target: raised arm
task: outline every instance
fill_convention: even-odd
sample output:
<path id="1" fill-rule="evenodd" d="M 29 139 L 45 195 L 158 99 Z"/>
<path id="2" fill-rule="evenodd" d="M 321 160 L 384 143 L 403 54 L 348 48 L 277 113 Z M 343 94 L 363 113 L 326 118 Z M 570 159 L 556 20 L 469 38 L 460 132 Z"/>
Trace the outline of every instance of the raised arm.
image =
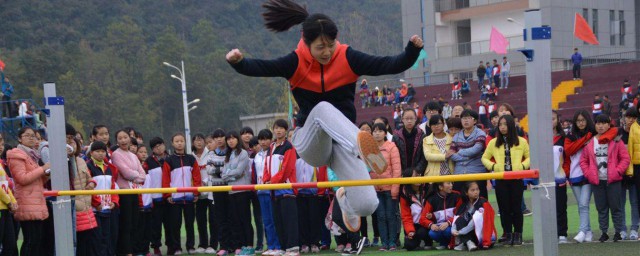
<path id="1" fill-rule="evenodd" d="M 247 76 L 260 77 L 282 77 L 287 79 L 291 78 L 297 69 L 298 61 L 297 55 L 293 52 L 285 56 L 276 59 L 270 60 L 254 59 L 244 58 L 242 54 L 239 50 L 235 49 L 228 53 L 226 58 L 228 63 L 239 73 Z"/>
<path id="2" fill-rule="evenodd" d="M 350 66 L 357 75 L 369 75 L 374 76 L 400 73 L 410 68 L 416 61 L 422 49 L 422 41 L 420 41 L 420 47 L 416 47 L 414 43 L 410 42 L 406 46 L 404 51 L 398 55 L 394 56 L 375 56 L 366 54 L 350 48 L 347 49 L 346 56 Z"/>

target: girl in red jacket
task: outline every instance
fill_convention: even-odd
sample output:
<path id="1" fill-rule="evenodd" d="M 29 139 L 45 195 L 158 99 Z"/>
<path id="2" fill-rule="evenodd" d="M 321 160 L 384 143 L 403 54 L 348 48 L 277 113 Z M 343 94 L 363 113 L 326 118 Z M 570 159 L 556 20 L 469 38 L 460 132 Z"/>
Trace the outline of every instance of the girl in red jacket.
<path id="1" fill-rule="evenodd" d="M 428 227 L 422 226 L 420 220 L 423 209 L 426 203 L 427 196 L 427 186 L 424 184 L 412 184 L 410 185 L 402 185 L 401 189 L 400 204 L 400 210 L 402 223 L 405 233 L 405 250 L 412 251 L 418 249 L 422 241 L 425 241 L 425 246 L 430 248 L 433 242 L 428 233 L 429 233 Z M 414 171 L 411 177 L 420 177 L 424 175 L 415 171 Z"/>
<path id="2" fill-rule="evenodd" d="M 609 238 L 607 233 L 609 225 L 609 211 L 611 213 L 615 229 L 614 242 L 621 240 L 620 231 L 624 231 L 623 222 L 622 205 L 620 201 L 622 192 L 621 183 L 622 178 L 630 163 L 630 158 L 626 147 L 622 141 L 617 136 L 617 128 L 611 128 L 611 120 L 609 116 L 605 114 L 600 114 L 595 119 L 597 135 L 585 147 L 580 160 L 580 164 L 585 176 L 593 188 L 594 199 L 598 213 L 599 224 L 602 234 L 599 240 L 601 242 L 606 242 Z"/>
<path id="3" fill-rule="evenodd" d="M 452 236 L 451 229 L 452 223 L 456 213 L 462 202 L 460 195 L 457 191 L 453 191 L 453 184 L 450 182 L 445 182 L 443 183 L 433 183 L 429 191 L 425 205 L 422 211 L 421 216 L 419 221 L 421 225 L 429 229 L 429 235 L 433 241 L 439 244 L 435 249 L 444 250 L 450 244 Z"/>
<path id="4" fill-rule="evenodd" d="M 497 238 L 497 235 L 494 223 L 494 210 L 488 201 L 484 198 L 480 197 L 480 190 L 477 182 L 473 181 L 465 183 L 464 195 L 462 199 L 463 202 L 457 212 L 457 216 L 454 219 L 452 229 L 452 235 L 456 237 L 456 242 L 457 246 L 453 249 L 460 251 L 466 249 L 473 251 L 479 248 L 487 249 L 493 246 Z"/>

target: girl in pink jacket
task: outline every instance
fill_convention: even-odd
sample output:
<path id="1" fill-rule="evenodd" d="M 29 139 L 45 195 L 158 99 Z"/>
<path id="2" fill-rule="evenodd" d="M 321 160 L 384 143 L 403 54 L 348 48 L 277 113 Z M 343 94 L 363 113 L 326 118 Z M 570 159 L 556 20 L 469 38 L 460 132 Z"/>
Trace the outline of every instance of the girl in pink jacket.
<path id="1" fill-rule="evenodd" d="M 395 215 L 399 212 L 398 203 L 399 185 L 395 185 L 389 185 L 375 186 L 379 203 L 376 212 L 382 245 L 381 250 L 395 251 L 397 246 L 394 239 L 399 231 L 398 219 Z M 387 132 L 386 127 L 383 123 L 377 123 L 373 125 L 373 136 L 379 146 L 380 151 L 388 164 L 386 170 L 380 174 L 370 171 L 371 179 L 394 178 L 400 178 L 401 174 L 401 165 L 399 152 L 394 142 L 387 141 L 386 136 Z"/>
<path id="2" fill-rule="evenodd" d="M 624 174 L 630 163 L 630 158 L 626 147 L 622 141 L 617 136 L 617 128 L 611 128 L 611 120 L 609 116 L 605 114 L 600 114 L 595 119 L 597 135 L 584 147 L 580 161 L 580 165 L 588 181 L 593 187 L 594 199 L 598 213 L 599 224 L 602 234 L 599 241 L 604 242 L 610 238 L 607 233 L 609 222 L 609 211 L 611 213 L 615 229 L 614 242 L 622 240 L 619 232 L 624 230 L 623 221 L 623 210 L 621 202 L 621 181 Z"/>

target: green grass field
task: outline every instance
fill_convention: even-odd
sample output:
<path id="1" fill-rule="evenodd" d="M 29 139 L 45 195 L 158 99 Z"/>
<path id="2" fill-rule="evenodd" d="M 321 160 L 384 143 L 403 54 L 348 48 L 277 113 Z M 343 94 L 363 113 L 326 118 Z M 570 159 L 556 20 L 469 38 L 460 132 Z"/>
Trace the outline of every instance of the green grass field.
<path id="1" fill-rule="evenodd" d="M 640 242 L 636 241 L 624 241 L 616 243 L 610 242 L 602 243 L 596 242 L 579 244 L 572 242 L 572 238 L 576 235 L 579 224 L 579 218 L 576 201 L 570 189 L 568 189 L 568 205 L 567 210 L 568 216 L 569 238 L 570 244 L 559 245 L 559 255 L 605 255 L 611 253 L 616 256 L 629 255 L 640 255 Z M 366 248 L 362 254 L 371 255 L 404 255 L 408 256 L 421 255 L 519 255 L 534 255 L 533 236 L 533 217 L 529 216 L 524 218 L 524 230 L 523 237 L 526 244 L 520 247 L 509 247 L 497 246 L 491 250 L 471 252 L 445 251 L 420 251 L 408 252 L 404 250 L 400 250 L 393 252 L 380 252 L 376 250 L 379 248 Z M 594 233 L 594 241 L 598 239 L 601 233 L 597 221 L 597 214 L 592 198 L 592 202 L 590 210 L 591 219 L 591 227 Z M 525 199 L 527 206 L 531 207 L 531 191 L 525 191 Z M 626 209 L 627 228 L 631 224 L 630 219 L 630 208 L 627 202 Z M 336 247 L 334 242 L 331 250 L 321 252 L 322 255 L 339 255 L 332 249 Z M 497 204 L 495 196 L 491 190 L 489 198 L 493 206 L 497 208 Z M 496 226 L 498 234 L 502 235 L 502 229 L 500 224 L 499 217 L 496 216 Z M 610 220 L 609 236 L 613 238 L 613 225 Z M 372 236 L 372 232 L 371 221 L 368 220 L 370 236 Z M 183 244 L 185 241 L 185 232 L 183 227 Z M 556 214 L 552 213 L 544 212 L 544 214 Z"/>

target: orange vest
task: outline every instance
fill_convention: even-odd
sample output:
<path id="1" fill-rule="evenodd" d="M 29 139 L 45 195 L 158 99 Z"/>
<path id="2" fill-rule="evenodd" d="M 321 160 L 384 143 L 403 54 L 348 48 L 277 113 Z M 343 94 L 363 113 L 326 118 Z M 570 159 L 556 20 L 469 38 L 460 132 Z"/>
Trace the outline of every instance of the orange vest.
<path id="1" fill-rule="evenodd" d="M 292 89 L 298 88 L 318 93 L 323 93 L 340 87 L 344 85 L 355 83 L 359 76 L 353 72 L 346 58 L 346 51 L 349 45 L 341 44 L 336 41 L 336 49 L 328 64 L 322 65 L 313 58 L 307 45 L 301 38 L 295 51 L 298 57 L 298 63 L 297 68 L 294 74 L 289 80 Z"/>

